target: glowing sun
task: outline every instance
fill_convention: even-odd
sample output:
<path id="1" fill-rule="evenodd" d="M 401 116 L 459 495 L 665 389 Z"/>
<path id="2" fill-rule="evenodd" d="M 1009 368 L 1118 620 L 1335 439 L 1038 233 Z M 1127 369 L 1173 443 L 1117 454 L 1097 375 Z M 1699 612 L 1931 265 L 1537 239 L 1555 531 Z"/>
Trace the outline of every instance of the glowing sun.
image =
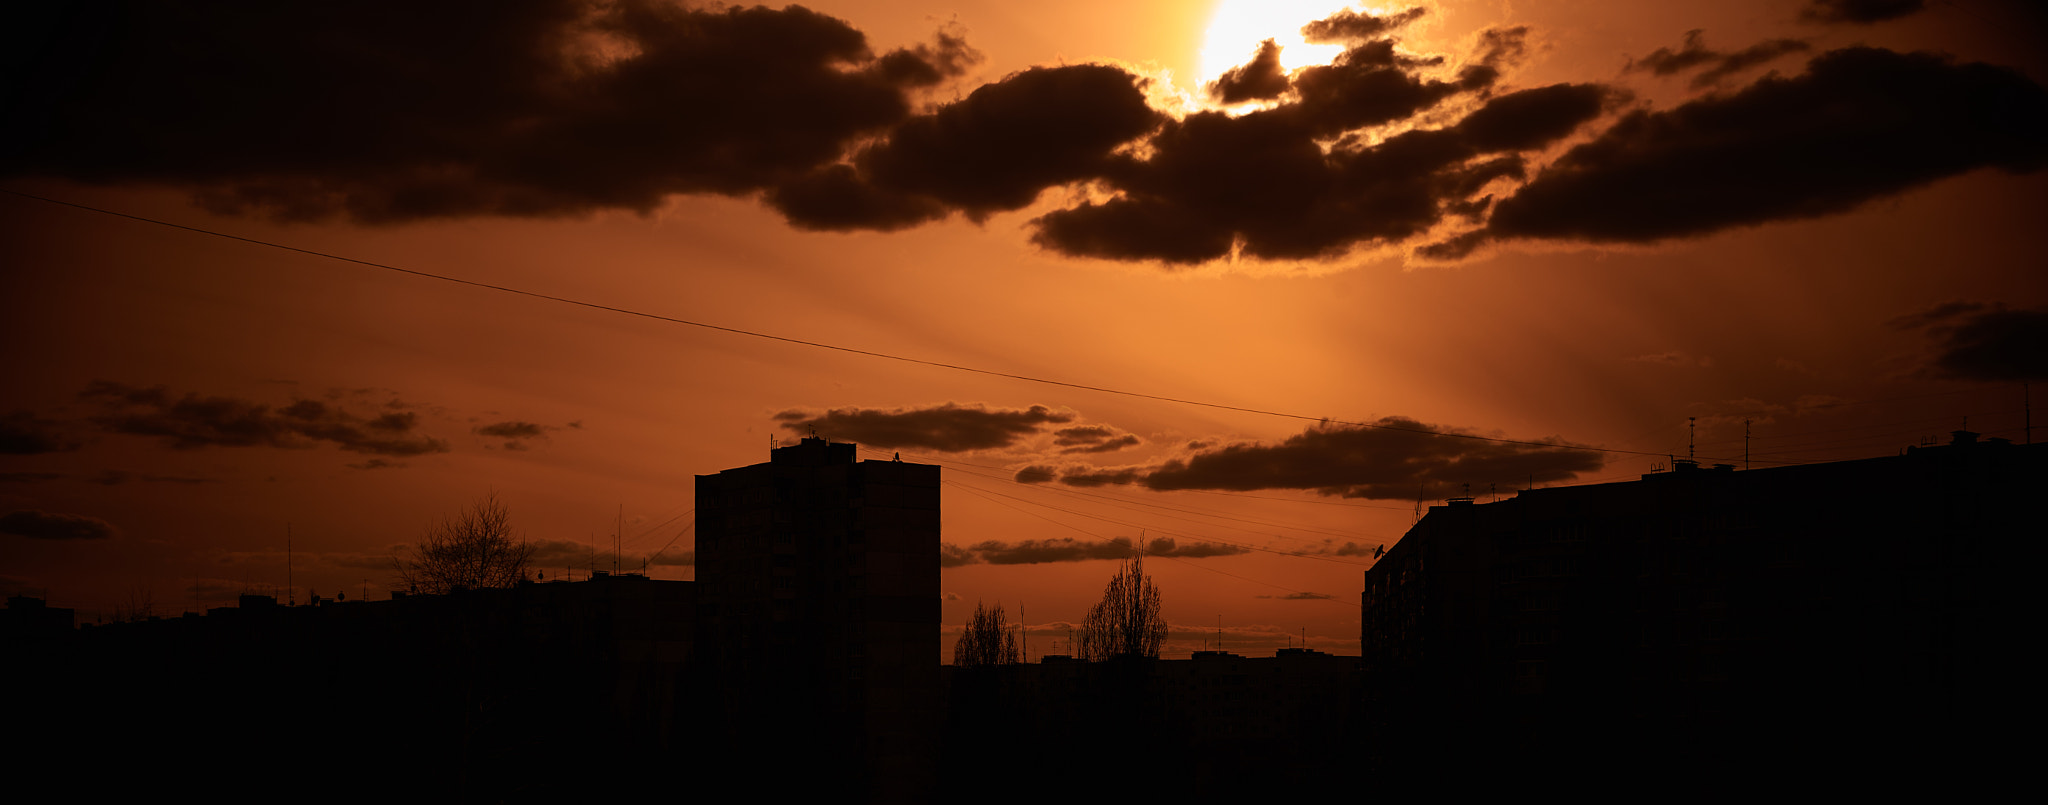
<path id="1" fill-rule="evenodd" d="M 1328 63 L 1344 49 L 1338 44 L 1305 44 L 1300 32 L 1301 26 L 1356 4 L 1345 0 L 1224 0 L 1212 17 L 1201 50 L 1201 82 L 1205 85 L 1232 67 L 1249 61 L 1263 39 L 1274 39 L 1282 49 L 1281 66 L 1290 71 L 1305 66 Z"/>

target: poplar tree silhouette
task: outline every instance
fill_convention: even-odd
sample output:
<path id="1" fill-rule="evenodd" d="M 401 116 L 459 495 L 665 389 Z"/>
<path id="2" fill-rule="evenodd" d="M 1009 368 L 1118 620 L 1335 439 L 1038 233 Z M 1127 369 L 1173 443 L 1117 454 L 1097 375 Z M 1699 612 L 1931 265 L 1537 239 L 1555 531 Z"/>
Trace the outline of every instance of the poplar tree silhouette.
<path id="1" fill-rule="evenodd" d="M 1016 635 L 1009 630 L 1004 609 L 999 603 L 990 610 L 977 601 L 977 608 L 956 645 L 954 655 L 954 666 L 973 667 L 1016 664 L 1021 661 Z"/>
<path id="2" fill-rule="evenodd" d="M 1084 621 L 1080 638 L 1081 655 L 1088 661 L 1099 662 L 1125 658 L 1157 659 L 1167 629 L 1158 588 L 1142 569 L 1143 552 L 1141 548 L 1109 582 L 1101 601 L 1090 609 Z"/>

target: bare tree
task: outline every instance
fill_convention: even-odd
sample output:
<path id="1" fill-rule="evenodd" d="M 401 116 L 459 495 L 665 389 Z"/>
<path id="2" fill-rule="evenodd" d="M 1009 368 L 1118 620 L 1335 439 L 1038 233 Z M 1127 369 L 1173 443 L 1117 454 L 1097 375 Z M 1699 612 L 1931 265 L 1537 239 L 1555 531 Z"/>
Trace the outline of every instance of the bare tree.
<path id="1" fill-rule="evenodd" d="M 1127 657 L 1156 659 L 1167 631 L 1159 590 L 1142 569 L 1141 550 L 1111 579 L 1100 602 L 1090 609 L 1084 621 L 1080 637 L 1081 654 L 1086 660 L 1098 662 Z"/>
<path id="2" fill-rule="evenodd" d="M 417 546 L 394 559 L 400 586 L 416 593 L 438 594 L 460 589 L 510 587 L 526 577 L 534 546 L 513 539 L 507 506 L 492 493 L 476 501 L 456 515 L 428 528 Z"/>
<path id="3" fill-rule="evenodd" d="M 1021 661 L 1016 634 L 1009 630 L 1004 609 L 999 603 L 992 609 L 985 608 L 977 601 L 977 608 L 956 645 L 954 655 L 954 666 L 971 667 L 1016 664 Z"/>

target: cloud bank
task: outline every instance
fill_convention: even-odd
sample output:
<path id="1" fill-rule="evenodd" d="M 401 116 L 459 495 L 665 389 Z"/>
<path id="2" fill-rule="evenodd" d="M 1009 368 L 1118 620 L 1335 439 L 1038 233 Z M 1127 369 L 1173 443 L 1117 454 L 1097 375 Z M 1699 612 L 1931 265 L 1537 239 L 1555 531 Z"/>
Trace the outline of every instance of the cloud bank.
<path id="1" fill-rule="evenodd" d="M 1462 260 L 1492 243 L 1648 243 L 1835 214 L 1970 170 L 2037 171 L 2048 158 L 2048 90 L 2009 68 L 1863 46 L 1818 53 L 1797 75 L 1776 75 L 1664 110 L 1637 105 L 1621 85 L 1594 81 L 1516 88 L 1507 82 L 1531 35 L 1524 27 L 1482 30 L 1461 55 L 1414 54 L 1397 46 L 1403 28 L 1427 12 L 1342 13 L 1305 25 L 1306 38 L 1345 46 L 1334 62 L 1285 72 L 1270 41 L 1206 89 L 1218 103 L 1259 107 L 1237 116 L 1214 110 L 1172 115 L 1149 105 L 1150 79 L 1110 63 L 1039 66 L 965 87 L 980 55 L 950 27 L 925 43 L 880 51 L 851 23 L 802 8 L 687 7 L 665 0 L 508 0 L 480 13 L 459 7 L 368 0 L 350 4 L 127 4 L 94 13 L 35 11 L 24 23 L 48 44 L 23 60 L 10 126 L 0 134 L 0 175 L 178 186 L 219 212 L 386 223 L 469 216 L 569 216 L 608 210 L 650 212 L 675 195 L 710 194 L 758 200 L 802 230 L 892 231 L 957 217 L 979 222 L 1068 190 L 1052 209 L 1024 223 L 1033 244 L 1056 255 L 1177 267 L 1220 261 L 1334 260 L 1362 249 L 1407 248 L 1423 260 Z M 1630 69 L 1711 85 L 1811 46 L 1792 39 L 1712 51 L 1694 31 L 1680 49 L 1660 48 Z M 1815 0 L 1804 12 L 1813 22 L 1866 23 L 1912 14 L 1923 3 L 1906 0 Z"/>
<path id="2" fill-rule="evenodd" d="M 0 517 L 0 533 L 33 539 L 54 540 L 82 540 L 107 539 L 116 536 L 117 530 L 109 523 L 100 519 L 82 515 L 44 512 L 36 510 L 18 510 Z"/>
<path id="3" fill-rule="evenodd" d="M 106 432 L 154 437 L 173 449 L 188 450 L 210 447 L 242 447 L 309 448 L 325 442 L 346 451 L 386 457 L 409 457 L 449 451 L 446 441 L 415 432 L 418 416 L 413 411 L 393 410 L 370 417 L 359 416 L 331 403 L 303 398 L 281 408 L 236 397 L 175 394 L 164 386 L 136 387 L 105 380 L 93 382 L 79 397 L 102 406 L 105 412 L 90 420 Z"/>
<path id="4" fill-rule="evenodd" d="M 1120 537 L 1105 541 L 1084 541 L 1068 538 L 1057 538 L 1011 542 L 988 540 L 964 547 L 942 543 L 940 566 L 944 568 L 984 563 L 998 565 L 1040 564 L 1103 560 L 1123 560 L 1133 556 L 1132 539 Z M 1196 542 L 1184 546 L 1172 538 L 1155 538 L 1146 542 L 1146 556 L 1194 559 L 1238 555 L 1250 552 L 1247 548 L 1222 543 Z"/>

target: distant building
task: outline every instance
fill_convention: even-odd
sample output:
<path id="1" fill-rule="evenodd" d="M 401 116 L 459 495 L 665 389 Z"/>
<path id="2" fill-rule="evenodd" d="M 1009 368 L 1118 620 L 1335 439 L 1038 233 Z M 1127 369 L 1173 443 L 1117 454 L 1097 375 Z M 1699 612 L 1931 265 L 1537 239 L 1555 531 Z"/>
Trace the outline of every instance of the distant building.
<path id="1" fill-rule="evenodd" d="M 940 467 L 897 461 L 855 461 L 856 445 L 806 437 L 795 445 L 773 449 L 769 462 L 696 477 L 697 565 L 702 594 L 707 669 L 719 682 L 703 704 L 727 728 L 801 755 L 810 746 L 823 778 L 830 758 L 842 758 L 886 799 L 922 798 L 922 789 L 930 784 L 930 740 L 935 727 L 939 636 Z"/>
<path id="2" fill-rule="evenodd" d="M 62 639 L 73 629 L 75 618 L 74 609 L 49 607 L 45 599 L 17 594 L 8 598 L 6 609 L 0 611 L 0 643 L 11 644 L 48 641 Z"/>
<path id="3" fill-rule="evenodd" d="M 2020 446 L 1959 431 L 1951 444 L 1882 458 L 1744 471 L 1685 462 L 1635 481 L 1537 490 L 1484 506 L 1462 499 L 1432 509 L 1365 574 L 1361 623 L 1362 660 L 1377 702 L 1389 768 L 1484 754 L 1545 764 L 1590 757 L 1657 767 L 1718 768 L 1747 773 L 1776 764 L 1808 772 L 1895 761 L 1920 769 L 1929 758 L 1973 750 L 2018 689 L 2022 638 L 2038 631 L 2026 619 L 2031 543 L 2042 531 L 2040 492 L 2048 478 L 2048 446 Z"/>

